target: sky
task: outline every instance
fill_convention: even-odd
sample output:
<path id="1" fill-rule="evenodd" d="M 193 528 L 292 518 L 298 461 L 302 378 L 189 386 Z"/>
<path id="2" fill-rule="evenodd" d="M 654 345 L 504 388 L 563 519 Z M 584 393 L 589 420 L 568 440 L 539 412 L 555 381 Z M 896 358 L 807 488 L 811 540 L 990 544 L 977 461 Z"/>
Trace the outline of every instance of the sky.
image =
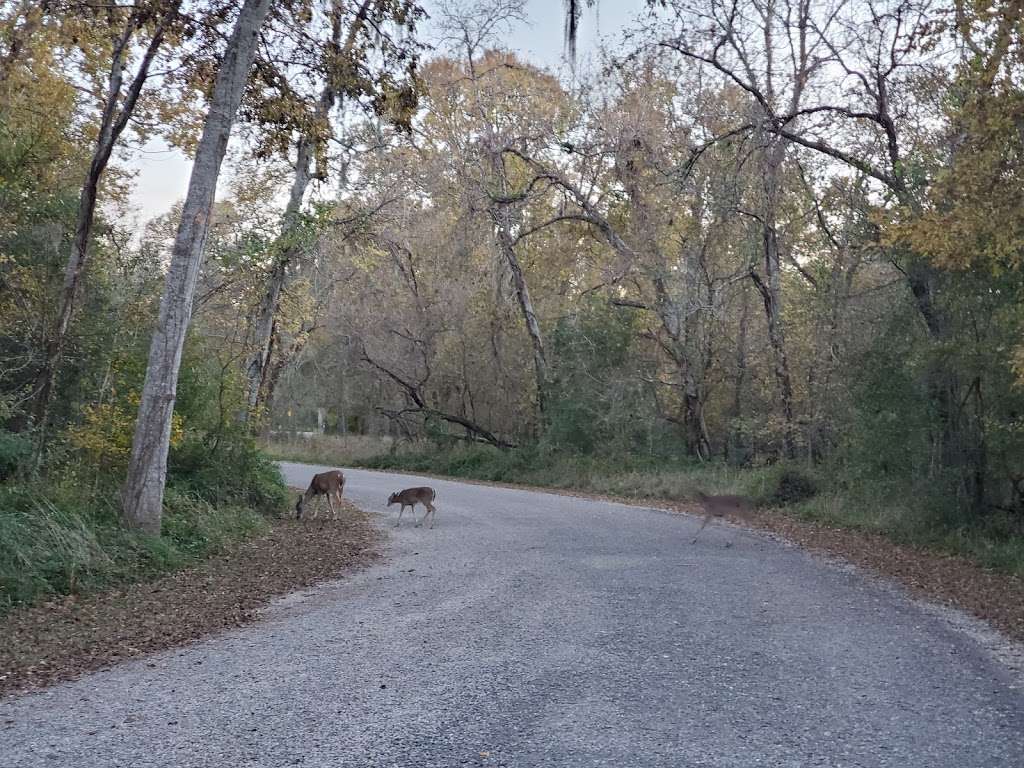
<path id="1" fill-rule="evenodd" d="M 131 216 L 139 224 L 165 212 L 185 195 L 191 164 L 187 158 L 160 142 L 152 142 L 126 159 L 127 166 L 136 171 L 135 187 L 130 200 Z M 527 60 L 567 76 L 568 72 L 564 56 L 564 0 L 527 0 L 528 23 L 517 25 L 508 35 L 504 45 Z M 620 40 L 624 29 L 645 10 L 647 0 L 601 0 L 597 8 L 585 9 L 581 20 L 578 45 L 578 69 L 585 72 L 602 41 L 613 47 Z M 424 0 L 423 4 L 429 14 L 438 7 L 437 0 Z M 428 23 L 425 33 L 429 43 L 431 31 Z"/>

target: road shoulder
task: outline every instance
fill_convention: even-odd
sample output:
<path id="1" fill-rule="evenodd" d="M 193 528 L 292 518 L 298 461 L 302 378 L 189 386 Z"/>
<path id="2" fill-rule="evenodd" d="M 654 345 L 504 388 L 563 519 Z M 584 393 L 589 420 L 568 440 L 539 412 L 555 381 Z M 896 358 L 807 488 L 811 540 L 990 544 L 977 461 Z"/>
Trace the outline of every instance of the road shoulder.
<path id="1" fill-rule="evenodd" d="M 190 643 L 203 637 L 253 622 L 272 599 L 345 574 L 377 561 L 383 549 L 384 536 L 367 513 L 344 501 L 339 520 L 314 521 L 307 524 L 290 519 L 272 520 L 270 532 L 200 564 L 158 579 L 83 596 L 76 595 L 13 610 L 0 620 L 0 697 L 31 691 L 139 656 Z"/>

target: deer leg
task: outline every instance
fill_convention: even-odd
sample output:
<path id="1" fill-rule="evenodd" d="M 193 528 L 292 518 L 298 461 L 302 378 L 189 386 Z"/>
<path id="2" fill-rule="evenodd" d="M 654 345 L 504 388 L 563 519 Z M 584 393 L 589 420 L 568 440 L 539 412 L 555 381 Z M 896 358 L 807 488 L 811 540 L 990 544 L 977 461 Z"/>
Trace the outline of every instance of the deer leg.
<path id="1" fill-rule="evenodd" d="M 691 544 L 695 544 L 700 534 L 713 516 L 710 512 L 705 517 L 701 526 L 691 542 Z"/>
<path id="2" fill-rule="evenodd" d="M 436 521 L 436 509 L 433 505 L 428 502 L 426 505 L 427 507 L 427 512 L 424 517 L 425 520 L 428 514 L 431 520 L 429 528 L 433 529 Z"/>
<path id="3" fill-rule="evenodd" d="M 333 494 L 331 493 L 326 494 L 327 501 L 331 514 L 331 518 L 332 522 L 336 520 L 336 511 L 333 502 L 332 498 Z"/>
<path id="4" fill-rule="evenodd" d="M 427 518 L 430 517 L 431 521 L 430 527 L 433 528 L 433 519 L 432 514 L 435 508 L 428 502 L 424 502 L 425 511 L 423 517 L 420 521 L 419 526 L 426 522 Z"/>
<path id="5" fill-rule="evenodd" d="M 394 526 L 395 527 L 399 527 L 402 515 L 404 512 L 405 505 L 403 503 L 400 507 L 400 510 L 398 518 Z"/>

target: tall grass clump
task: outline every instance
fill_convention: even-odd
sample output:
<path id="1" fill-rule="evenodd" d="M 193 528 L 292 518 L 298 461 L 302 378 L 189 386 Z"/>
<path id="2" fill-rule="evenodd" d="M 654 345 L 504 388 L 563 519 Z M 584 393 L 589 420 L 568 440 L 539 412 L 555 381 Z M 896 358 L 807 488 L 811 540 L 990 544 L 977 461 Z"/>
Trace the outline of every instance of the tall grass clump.
<path id="1" fill-rule="evenodd" d="M 48 597 L 87 592 L 119 583 L 149 579 L 227 550 L 240 541 L 268 530 L 268 516 L 278 514 L 285 506 L 287 491 L 276 465 L 241 433 L 213 435 L 200 432 L 184 432 L 170 453 L 161 536 L 153 537 L 125 530 L 120 519 L 119 496 L 122 463 L 121 442 L 99 440 L 108 428 L 85 420 L 72 440 L 53 446 L 41 475 L 12 476 L 0 486 L 0 614 L 16 605 L 32 603 Z"/>

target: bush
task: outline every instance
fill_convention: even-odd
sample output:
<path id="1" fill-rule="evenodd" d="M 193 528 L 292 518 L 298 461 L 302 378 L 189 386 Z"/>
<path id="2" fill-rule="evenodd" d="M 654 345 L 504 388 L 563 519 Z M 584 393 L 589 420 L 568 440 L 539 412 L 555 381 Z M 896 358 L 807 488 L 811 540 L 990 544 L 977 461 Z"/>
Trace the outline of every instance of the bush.
<path id="1" fill-rule="evenodd" d="M 764 501 L 775 506 L 787 506 L 803 502 L 815 496 L 819 490 L 817 481 L 804 471 L 792 468 L 782 468 L 774 479 L 772 491 Z"/>
<path id="2" fill-rule="evenodd" d="M 0 429 L 0 482 L 4 482 L 27 467 L 32 453 L 31 439 L 27 435 L 14 433 Z"/>
<path id="3" fill-rule="evenodd" d="M 264 514 L 278 514 L 287 502 L 288 493 L 277 466 L 257 448 L 255 441 L 247 436 L 236 434 L 212 438 L 208 435 L 193 434 L 187 437 L 169 456 L 168 485 L 171 489 L 206 502 L 214 507 L 236 505 L 245 506 Z"/>
<path id="4" fill-rule="evenodd" d="M 287 491 L 276 465 L 258 450 L 252 440 L 238 432 L 213 435 L 186 431 L 170 453 L 161 537 L 152 537 L 125 530 L 120 519 L 118 487 L 124 476 L 96 436 L 101 432 L 90 427 L 113 422 L 108 419 L 86 421 L 91 439 L 81 442 L 82 431 L 71 433 L 67 442 L 52 447 L 45 479 L 0 487 L 0 613 L 13 605 L 33 602 L 45 596 L 84 592 L 117 583 L 151 578 L 221 551 L 267 527 L 264 515 L 279 514 L 287 502 Z M 3 455 L 21 456 L 16 450 Z"/>
<path id="5" fill-rule="evenodd" d="M 88 578 L 93 571 L 108 564 L 108 559 L 94 529 L 81 514 L 38 496 L 27 486 L 0 490 L 0 610 L 14 603 L 28 602 L 40 594 L 72 591 L 81 578 Z"/>

